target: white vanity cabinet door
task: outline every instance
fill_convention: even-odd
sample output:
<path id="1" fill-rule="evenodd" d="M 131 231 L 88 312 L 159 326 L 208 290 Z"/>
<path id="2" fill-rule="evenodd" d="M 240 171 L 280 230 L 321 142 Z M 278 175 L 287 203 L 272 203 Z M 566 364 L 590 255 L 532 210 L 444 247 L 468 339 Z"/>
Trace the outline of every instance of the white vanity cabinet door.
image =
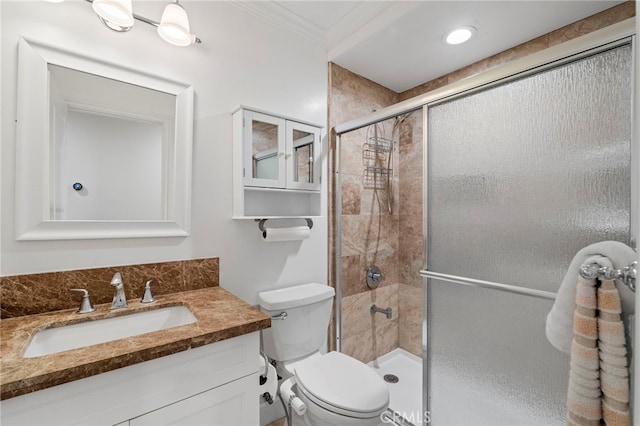
<path id="1" fill-rule="evenodd" d="M 258 373 L 194 396 L 130 420 L 129 426 L 159 426 L 172 425 L 181 426 L 185 425 L 194 426 L 234 426 L 259 425 L 259 412 L 254 407 L 258 398 Z"/>

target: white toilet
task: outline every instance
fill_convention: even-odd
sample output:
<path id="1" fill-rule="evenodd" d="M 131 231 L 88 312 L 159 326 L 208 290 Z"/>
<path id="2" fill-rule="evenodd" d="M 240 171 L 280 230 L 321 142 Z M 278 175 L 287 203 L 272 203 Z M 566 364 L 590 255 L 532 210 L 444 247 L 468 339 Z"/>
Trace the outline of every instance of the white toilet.
<path id="1" fill-rule="evenodd" d="M 325 285 L 312 283 L 258 293 L 261 310 L 272 317 L 271 328 L 262 331 L 264 352 L 278 363 L 278 372 L 284 379 L 280 389 L 280 398 L 289 405 L 288 409 L 302 416 L 294 416 L 293 425 L 302 418 L 305 425 L 320 426 L 334 425 L 339 426 L 359 426 L 384 424 L 380 417 L 389 405 L 389 393 L 385 382 L 369 367 L 357 360 L 339 352 L 319 353 L 325 341 L 332 309 L 334 289 Z"/>

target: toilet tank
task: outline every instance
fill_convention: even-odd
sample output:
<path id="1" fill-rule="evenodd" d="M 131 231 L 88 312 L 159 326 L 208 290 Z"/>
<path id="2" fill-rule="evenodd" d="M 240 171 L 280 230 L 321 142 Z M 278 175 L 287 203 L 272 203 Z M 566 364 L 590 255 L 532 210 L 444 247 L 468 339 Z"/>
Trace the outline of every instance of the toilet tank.
<path id="1" fill-rule="evenodd" d="M 311 283 L 258 293 L 259 304 L 263 312 L 272 317 L 271 327 L 262 331 L 264 351 L 269 357 L 278 361 L 289 361 L 309 355 L 317 351 L 323 346 L 327 333 L 333 303 L 334 289 L 326 285 L 315 283 Z M 277 317 L 284 319 L 273 319 Z"/>

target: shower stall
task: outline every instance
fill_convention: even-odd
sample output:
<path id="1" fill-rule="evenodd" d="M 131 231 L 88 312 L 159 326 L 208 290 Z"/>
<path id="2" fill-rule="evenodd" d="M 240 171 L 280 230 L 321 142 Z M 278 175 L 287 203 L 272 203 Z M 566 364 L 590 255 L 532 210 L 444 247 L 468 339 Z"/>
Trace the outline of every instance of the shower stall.
<path id="1" fill-rule="evenodd" d="M 617 240 L 635 248 L 637 213 L 637 145 L 632 143 L 633 63 L 633 22 L 623 22 L 533 55 L 336 126 L 335 197 L 336 347 L 372 364 L 395 346 L 416 352 L 416 335 L 419 335 L 422 366 L 421 406 L 402 410 L 398 424 L 511 425 L 564 423 L 569 358 L 546 341 L 544 323 L 572 257 L 583 247 L 602 240 Z M 388 279 L 386 286 L 354 292 L 353 281 L 364 282 L 352 273 L 345 259 L 354 252 L 353 233 L 366 235 L 356 270 L 366 270 L 374 260 Z M 352 208 L 353 181 L 372 184 L 371 192 L 359 192 L 372 200 L 366 219 L 356 220 L 344 212 Z M 352 326 L 357 311 L 372 305 L 395 308 L 390 320 L 373 312 L 369 323 Z M 361 160 L 343 147 L 355 144 L 363 149 Z M 382 150 L 371 146 L 379 139 L 386 141 Z M 356 336 L 344 336 L 344 329 L 357 330 Z"/>

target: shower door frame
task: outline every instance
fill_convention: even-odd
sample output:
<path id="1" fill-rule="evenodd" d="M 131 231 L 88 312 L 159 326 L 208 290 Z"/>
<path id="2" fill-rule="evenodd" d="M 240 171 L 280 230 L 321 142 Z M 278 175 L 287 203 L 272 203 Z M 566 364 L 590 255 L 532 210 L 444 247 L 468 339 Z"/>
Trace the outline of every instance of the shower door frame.
<path id="1" fill-rule="evenodd" d="M 427 154 L 428 106 L 521 78 L 631 42 L 633 55 L 632 98 L 631 177 L 631 200 L 630 225 L 631 245 L 638 247 L 635 238 L 640 227 L 640 199 L 638 195 L 640 178 L 640 167 L 638 167 L 639 141 L 638 121 L 635 117 L 640 109 L 640 94 L 635 90 L 640 66 L 640 49 L 636 42 L 636 18 L 631 18 L 499 66 L 482 73 L 379 110 L 373 113 L 335 126 L 336 139 L 335 174 L 336 179 L 334 213 L 335 220 L 336 322 L 336 350 L 341 351 L 342 318 L 341 309 L 342 281 L 341 254 L 342 234 L 342 201 L 340 159 L 341 136 L 346 133 L 423 108 L 423 224 L 427 223 Z M 422 272 L 424 289 L 422 339 L 423 367 L 423 414 L 430 414 L 430 370 L 428 308 L 429 279 L 424 275 L 436 276 L 427 270 L 427 228 L 423 226 L 423 240 L 425 257 Z M 504 284 L 447 276 L 447 280 L 461 284 L 485 287 L 549 299 L 555 297 L 554 293 L 531 289 L 524 289 Z M 635 331 L 635 342 L 640 336 L 640 316 L 636 316 Z M 633 406 L 640 407 L 640 391 L 632 395 Z M 640 369 L 635 369 L 633 378 L 635 383 L 640 383 Z M 636 295 L 636 305 L 640 307 L 640 291 Z"/>

